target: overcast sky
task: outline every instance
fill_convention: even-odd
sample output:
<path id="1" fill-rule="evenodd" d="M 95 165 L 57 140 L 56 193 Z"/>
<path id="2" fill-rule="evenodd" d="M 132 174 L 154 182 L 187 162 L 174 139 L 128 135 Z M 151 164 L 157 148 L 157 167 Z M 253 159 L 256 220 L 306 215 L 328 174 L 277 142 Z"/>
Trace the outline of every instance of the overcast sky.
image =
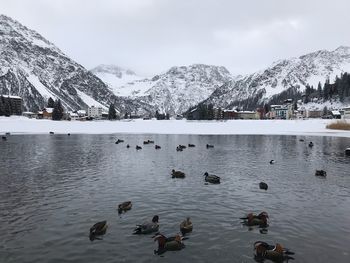
<path id="1" fill-rule="evenodd" d="M 0 13 L 10 16 L 30 28 L 35 30 L 57 46 L 70 57 L 89 69 L 99 64 L 113 64 L 132 69 L 141 75 L 150 76 L 165 71 L 172 66 L 186 65 L 200 63 L 225 66 L 234 74 L 250 73 L 269 65 L 275 60 L 297 56 L 320 49 L 332 50 L 341 45 L 350 46 L 350 35 L 348 31 L 350 24 L 350 0 L 171 0 L 0 0 Z"/>

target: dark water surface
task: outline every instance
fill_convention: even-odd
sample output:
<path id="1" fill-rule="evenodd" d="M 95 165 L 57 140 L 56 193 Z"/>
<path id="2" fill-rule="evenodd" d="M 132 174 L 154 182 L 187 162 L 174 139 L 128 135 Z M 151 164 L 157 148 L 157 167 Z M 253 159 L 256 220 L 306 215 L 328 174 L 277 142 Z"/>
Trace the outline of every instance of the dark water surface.
<path id="1" fill-rule="evenodd" d="M 18 136 L 10 135 L 7 141 L 0 141 L 0 262 L 197 262 L 253 262 L 253 243 L 258 240 L 281 243 L 295 252 L 295 262 L 350 262 L 350 158 L 344 156 L 344 149 L 350 145 L 350 138 L 283 136 L 206 136 L 184 135 L 34 135 Z M 158 245 L 148 236 L 136 236 L 131 234 L 135 225 L 151 219 L 154 214 L 159 214 L 160 231 L 167 235 L 179 233 L 179 223 L 189 215 L 194 223 L 194 231 L 185 242 L 187 248 L 178 252 L 166 252 L 162 258 L 153 254 Z M 267 234 L 260 234 L 258 229 L 250 230 L 240 224 L 239 218 L 250 212 L 268 211 L 270 218 L 270 226 Z M 96 221 L 107 220 L 109 227 L 103 239 L 90 242 L 88 238 L 89 229 Z M 206 171 L 222 176 L 221 185 L 205 185 L 202 174 Z M 115 206 L 125 200 L 133 200 L 133 209 L 119 217 Z M 141 151 L 135 151 L 135 144 L 142 144 L 143 139 L 152 139 L 163 148 L 156 151 L 153 145 L 145 145 Z M 188 176 L 184 179 L 171 179 L 170 172 L 173 168 L 183 170 Z M 175 146 L 179 144 L 195 143 L 197 147 L 175 152 Z M 325 169 L 328 174 L 326 179 L 314 177 L 315 169 Z M 266 181 L 270 187 L 267 192 L 258 189 L 259 181 Z M 117 137 L 124 139 L 125 143 L 113 144 Z M 311 139 L 316 145 L 311 149 L 306 145 Z M 214 149 L 205 149 L 207 142 L 215 145 Z M 273 165 L 268 164 L 271 159 L 277 162 Z M 130 149 L 126 149 L 126 143 L 132 145 Z M 306 142 L 298 142 L 303 137 Z"/>

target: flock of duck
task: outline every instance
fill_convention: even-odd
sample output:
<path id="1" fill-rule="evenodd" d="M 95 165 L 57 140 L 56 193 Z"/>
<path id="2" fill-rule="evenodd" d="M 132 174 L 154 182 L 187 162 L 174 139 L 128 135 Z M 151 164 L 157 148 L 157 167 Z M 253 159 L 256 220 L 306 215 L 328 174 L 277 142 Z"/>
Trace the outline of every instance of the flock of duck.
<path id="1" fill-rule="evenodd" d="M 193 231 L 193 225 L 189 217 L 181 222 L 179 226 L 181 234 L 177 234 L 174 236 L 167 237 L 159 232 L 159 215 L 154 215 L 151 221 L 137 225 L 133 231 L 133 234 L 140 235 L 154 234 L 153 239 L 158 242 L 158 249 L 154 251 L 154 253 L 160 255 L 168 251 L 175 251 L 185 248 L 183 241 L 189 238 L 184 236 Z M 259 262 L 262 262 L 267 259 L 276 262 L 282 262 L 286 260 L 295 259 L 291 256 L 295 253 L 279 244 L 271 245 L 262 241 L 258 241 L 254 243 L 254 259 Z M 253 227 L 256 226 L 260 228 L 260 233 L 267 233 L 268 222 L 269 216 L 265 211 L 258 214 L 250 213 L 245 216 L 240 218 L 242 224 L 249 227 Z M 90 229 L 89 236 L 90 240 L 100 239 L 107 232 L 107 221 L 96 222 Z M 220 184 L 220 177 L 206 172 L 203 174 L 205 183 Z M 127 201 L 117 205 L 117 210 L 119 214 L 126 212 L 132 208 L 132 201 Z M 185 173 L 181 171 L 173 169 L 171 172 L 171 178 L 178 178 L 182 179 L 186 177 Z M 186 145 L 179 145 L 176 147 L 176 151 L 182 151 L 188 147 L 195 147 L 194 143 Z M 316 170 L 315 176 L 325 177 L 328 174 L 323 170 Z M 259 182 L 259 188 L 266 191 L 268 190 L 268 185 L 264 182 Z M 153 140 L 147 140 L 142 143 L 145 145 L 154 144 Z M 6 135 L 10 135 L 10 133 L 6 133 L 2 138 L 3 142 L 7 140 Z M 124 140 L 118 139 L 114 144 L 119 144 L 124 142 Z M 206 144 L 206 149 L 214 148 L 214 145 Z M 311 148 L 314 146 L 313 142 L 309 142 L 308 146 Z M 136 145 L 136 150 L 141 150 L 142 146 Z M 161 146 L 155 145 L 156 150 L 161 149 Z M 272 159 L 269 163 L 272 165 L 276 162 Z M 350 154 L 350 152 L 345 151 L 346 155 Z M 125 147 L 130 148 L 129 143 Z M 305 142 L 301 138 L 300 141 Z M 52 131 L 50 134 L 54 134 Z"/>
<path id="2" fill-rule="evenodd" d="M 168 251 L 176 251 L 185 248 L 184 240 L 189 238 L 184 236 L 193 231 L 193 224 L 189 217 L 179 224 L 180 233 L 173 236 L 167 237 L 159 232 L 159 215 L 154 215 L 151 221 L 137 225 L 133 231 L 133 234 L 138 235 L 142 235 L 153 234 L 152 238 L 158 243 L 158 248 L 153 253 L 160 255 Z M 258 262 L 262 262 L 265 260 L 270 260 L 276 262 L 281 262 L 293 259 L 293 252 L 279 244 L 272 245 L 262 241 L 258 241 L 253 244 L 254 254 L 254 259 Z M 269 217 L 266 211 L 258 214 L 250 213 L 240 218 L 242 225 L 250 227 L 257 227 L 260 229 L 260 233 L 267 233 L 268 221 Z M 104 235 L 107 229 L 107 221 L 102 221 L 95 224 L 91 227 L 89 236 L 90 240 L 99 239 L 99 236 Z M 204 178 L 205 184 L 220 184 L 220 177 L 206 172 L 203 174 Z M 118 205 L 117 208 L 119 214 L 126 212 L 132 208 L 131 200 Z M 186 177 L 185 173 L 181 171 L 173 169 L 171 172 L 171 178 L 177 178 L 182 179 Z M 194 143 L 186 145 L 179 145 L 176 147 L 176 151 L 182 151 L 188 147 L 195 147 Z M 268 185 L 264 182 L 259 182 L 259 188 L 266 191 L 268 190 Z M 150 144 L 154 144 L 154 141 L 147 140 L 142 143 L 145 145 Z M 119 139 L 114 143 L 118 144 L 124 142 L 124 140 Z M 213 145 L 207 144 L 205 148 L 213 148 Z M 139 150 L 143 148 L 136 144 L 136 149 Z M 155 144 L 155 149 L 160 149 L 161 147 Z M 272 160 L 268 163 L 275 164 L 275 160 Z M 130 148 L 130 144 L 127 144 L 126 148 Z"/>

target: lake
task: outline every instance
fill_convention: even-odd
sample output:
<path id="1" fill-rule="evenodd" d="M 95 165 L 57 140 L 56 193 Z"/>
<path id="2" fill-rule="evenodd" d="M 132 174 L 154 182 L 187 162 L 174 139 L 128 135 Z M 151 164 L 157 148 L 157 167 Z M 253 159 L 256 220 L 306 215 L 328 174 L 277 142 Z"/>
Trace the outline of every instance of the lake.
<path id="1" fill-rule="evenodd" d="M 350 146 L 350 139 L 337 137 L 222 135 L 209 136 L 187 135 L 88 135 L 74 134 L 70 135 L 9 135 L 7 141 L 0 141 L 0 233 L 0 262 L 198 262 L 255 262 L 253 256 L 253 243 L 259 240 L 281 244 L 295 252 L 295 262 L 350 262 L 350 157 L 344 156 L 344 149 Z M 186 246 L 182 251 L 168 252 L 160 256 L 154 254 L 157 245 L 149 235 L 131 235 L 135 225 L 151 219 L 154 215 L 159 215 L 160 232 L 166 235 L 173 235 L 179 232 L 179 224 L 189 215 L 194 225 L 193 231 L 184 242 Z M 239 218 L 250 212 L 266 211 L 270 217 L 270 225 L 266 234 L 261 234 L 258 228 L 249 229 L 242 225 Z M 95 222 L 107 220 L 109 227 L 102 240 L 89 241 L 89 229 Z M 205 185 L 203 174 L 207 171 L 221 177 L 221 185 Z M 119 216 L 116 209 L 117 204 L 130 199 L 134 204 L 131 210 Z M 181 170 L 186 173 L 186 179 L 171 179 L 171 169 Z M 188 148 L 181 152 L 175 151 L 176 145 L 194 143 L 196 148 Z M 325 169 L 328 175 L 325 179 L 314 176 L 316 169 Z M 143 140 L 153 140 L 163 148 L 155 150 L 153 145 L 142 145 Z M 259 189 L 259 181 L 264 181 L 270 186 L 267 191 Z M 116 138 L 124 139 L 125 143 L 115 144 Z M 144 149 L 136 151 L 135 144 L 141 145 Z M 213 144 L 214 148 L 206 149 L 206 143 Z M 313 149 L 307 146 L 311 140 L 314 144 Z M 272 159 L 276 162 L 272 165 L 268 162 Z M 131 146 L 128 150 L 126 144 Z"/>

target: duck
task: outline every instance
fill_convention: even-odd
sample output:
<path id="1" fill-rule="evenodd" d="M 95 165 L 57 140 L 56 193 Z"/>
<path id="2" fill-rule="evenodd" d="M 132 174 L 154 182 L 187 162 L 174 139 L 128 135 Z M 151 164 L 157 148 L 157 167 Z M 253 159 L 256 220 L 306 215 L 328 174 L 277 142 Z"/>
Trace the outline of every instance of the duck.
<path id="1" fill-rule="evenodd" d="M 154 141 L 152 140 L 148 140 L 146 141 L 150 144 L 154 144 Z"/>
<path id="2" fill-rule="evenodd" d="M 186 146 L 185 145 L 181 145 L 181 144 L 177 147 L 184 149 L 186 149 Z"/>
<path id="3" fill-rule="evenodd" d="M 274 160 L 269 160 L 271 161 L 268 163 L 273 164 L 276 162 Z"/>
<path id="4" fill-rule="evenodd" d="M 304 139 L 299 139 L 300 142 L 304 142 Z"/>
<path id="5" fill-rule="evenodd" d="M 10 132 L 6 132 L 6 133 L 4 134 L 8 136 L 12 134 Z"/>
<path id="6" fill-rule="evenodd" d="M 322 170 L 316 170 L 315 172 L 315 176 L 326 177 L 327 175 L 326 171 Z"/>
<path id="7" fill-rule="evenodd" d="M 2 136 L 2 141 L 6 141 L 7 139 L 7 137 L 6 136 Z"/>
<path id="8" fill-rule="evenodd" d="M 52 135 L 55 133 L 51 131 L 50 130 L 49 134 Z"/>
<path id="9" fill-rule="evenodd" d="M 214 148 L 214 145 L 206 144 L 206 148 Z"/>
<path id="10" fill-rule="evenodd" d="M 195 147 L 195 145 L 193 144 L 188 144 L 188 147 Z"/>
<path id="11" fill-rule="evenodd" d="M 180 226 L 180 230 L 183 236 L 184 235 L 187 233 L 192 232 L 193 228 L 193 226 L 192 222 L 191 222 L 189 217 L 188 217 L 182 222 L 181 222 Z"/>
<path id="12" fill-rule="evenodd" d="M 348 148 L 346 148 L 345 151 L 345 155 L 350 156 L 350 147 Z"/>
<path id="13" fill-rule="evenodd" d="M 308 145 L 310 148 L 314 146 L 313 142 L 310 142 Z"/>
<path id="14" fill-rule="evenodd" d="M 172 173 L 172 178 L 185 178 L 185 173 L 180 171 L 175 171 L 173 168 Z"/>
<path id="15" fill-rule="evenodd" d="M 150 143 L 147 141 L 143 141 L 144 146 L 145 145 Z"/>
<path id="16" fill-rule="evenodd" d="M 161 149 L 161 146 L 157 145 L 155 145 L 155 149 Z"/>
<path id="17" fill-rule="evenodd" d="M 70 136 L 72 134 L 69 133 L 66 135 Z"/>
<path id="18" fill-rule="evenodd" d="M 261 212 L 261 213 L 257 215 L 253 213 L 249 213 L 246 217 L 239 218 L 242 220 L 244 220 L 242 223 L 247 226 L 258 226 L 263 228 L 268 227 L 268 221 L 269 217 L 267 213 L 265 212 Z"/>
<path id="19" fill-rule="evenodd" d="M 259 188 L 263 190 L 267 190 L 268 188 L 268 187 L 267 183 L 263 182 L 260 182 L 259 184 Z"/>
<path id="20" fill-rule="evenodd" d="M 131 201 L 127 201 L 125 202 L 124 202 L 118 205 L 118 213 L 121 214 L 123 212 L 125 212 L 131 209 L 132 207 L 132 203 Z"/>
<path id="21" fill-rule="evenodd" d="M 171 237 L 167 237 L 162 234 L 158 233 L 154 238 L 155 243 L 157 240 L 158 242 L 158 249 L 154 251 L 154 253 L 160 255 L 166 252 L 167 251 L 177 251 L 182 249 L 186 247 L 185 246 L 183 242 L 182 243 L 183 238 L 180 234 L 176 234 L 176 235 Z"/>
<path id="22" fill-rule="evenodd" d="M 130 145 L 128 144 L 127 143 L 126 148 L 130 148 Z"/>
<path id="23" fill-rule="evenodd" d="M 176 151 L 183 151 L 183 149 L 181 147 L 177 146 L 176 149 Z"/>
<path id="24" fill-rule="evenodd" d="M 98 222 L 95 224 L 90 228 L 90 232 L 89 237 L 92 242 L 95 238 L 96 240 L 96 236 L 100 236 L 105 234 L 108 226 L 107 223 L 107 221 L 100 221 L 102 222 Z"/>
<path id="25" fill-rule="evenodd" d="M 270 245 L 267 243 L 262 241 L 258 241 L 254 243 L 254 256 L 257 262 L 263 262 L 265 259 L 270 260 L 274 262 L 278 262 L 280 263 L 284 261 L 292 260 L 295 259 L 289 255 L 294 255 L 294 252 L 293 252 L 288 249 L 284 248 L 281 244 Z"/>
<path id="26" fill-rule="evenodd" d="M 136 150 L 141 150 L 142 148 L 142 147 L 137 145 L 136 148 Z"/>
<path id="27" fill-rule="evenodd" d="M 157 232 L 159 228 L 158 221 L 159 221 L 159 217 L 160 216 L 156 215 L 152 218 L 152 221 L 150 222 L 146 222 L 140 225 L 137 225 L 135 229 L 134 230 L 133 234 L 149 234 L 155 232 Z"/>
<path id="28" fill-rule="evenodd" d="M 118 139 L 116 139 L 118 140 L 114 143 L 117 144 L 124 142 L 124 140 Z"/>
<path id="29" fill-rule="evenodd" d="M 208 172 L 205 172 L 204 174 L 205 178 L 205 182 L 208 182 L 214 184 L 220 184 L 220 177 L 217 176 L 212 174 L 208 174 Z"/>

